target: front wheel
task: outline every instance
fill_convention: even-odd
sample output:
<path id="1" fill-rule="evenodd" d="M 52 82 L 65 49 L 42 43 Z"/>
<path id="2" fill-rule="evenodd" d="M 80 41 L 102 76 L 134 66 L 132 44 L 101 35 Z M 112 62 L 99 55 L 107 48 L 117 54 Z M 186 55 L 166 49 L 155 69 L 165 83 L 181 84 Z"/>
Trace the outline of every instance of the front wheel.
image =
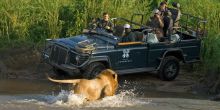
<path id="1" fill-rule="evenodd" d="M 85 73 L 84 71 L 83 77 L 89 79 L 95 78 L 99 73 L 105 69 L 107 68 L 101 63 L 99 62 L 95 62 L 90 64 L 86 67 Z"/>
<path id="2" fill-rule="evenodd" d="M 169 57 L 165 57 L 162 62 L 161 66 L 158 72 L 159 78 L 162 80 L 167 81 L 171 81 L 173 80 L 178 76 L 180 67 L 179 62 L 179 61 L 176 57 L 172 56 L 167 56 Z"/>

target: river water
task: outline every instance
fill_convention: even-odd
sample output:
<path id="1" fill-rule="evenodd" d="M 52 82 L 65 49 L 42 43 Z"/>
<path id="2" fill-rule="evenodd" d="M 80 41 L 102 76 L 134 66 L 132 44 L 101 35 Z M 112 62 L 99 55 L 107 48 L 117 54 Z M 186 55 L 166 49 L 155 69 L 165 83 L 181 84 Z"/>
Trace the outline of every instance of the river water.
<path id="1" fill-rule="evenodd" d="M 122 78 L 119 82 L 120 87 L 119 88 L 116 95 L 110 97 L 106 97 L 100 100 L 92 102 L 85 102 L 82 96 L 76 95 L 69 92 L 71 88 L 68 84 L 59 84 L 50 82 L 46 80 L 10 79 L 6 79 L 0 80 L 0 110 L 60 110 L 120 110 L 124 109 L 129 110 L 135 110 L 133 109 L 140 110 L 220 110 L 220 102 L 210 101 L 208 98 L 208 96 L 191 93 L 177 92 L 173 92 L 159 91 L 149 87 L 147 87 L 148 83 L 138 79 L 132 81 L 130 80 L 126 80 Z"/>

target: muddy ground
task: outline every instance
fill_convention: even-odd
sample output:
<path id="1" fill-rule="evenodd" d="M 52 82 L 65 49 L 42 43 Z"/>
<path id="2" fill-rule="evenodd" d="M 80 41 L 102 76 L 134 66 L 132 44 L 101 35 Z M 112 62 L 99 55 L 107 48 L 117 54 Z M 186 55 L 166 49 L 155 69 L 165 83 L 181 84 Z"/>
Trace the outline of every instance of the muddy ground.
<path id="1" fill-rule="evenodd" d="M 207 94 L 209 89 L 203 84 L 201 82 L 201 77 L 197 71 L 197 73 L 191 70 L 190 66 L 188 65 L 186 66 L 182 66 L 182 68 L 180 74 L 177 78 L 176 80 L 168 82 L 159 80 L 154 73 L 140 73 L 136 74 L 124 75 L 119 76 L 119 80 L 120 86 L 124 86 L 122 85 L 127 81 L 132 86 L 127 86 L 127 88 L 135 88 L 136 93 L 140 94 L 141 95 L 152 95 L 154 94 L 149 94 L 143 91 L 157 90 L 158 91 L 173 93 L 180 93 L 180 97 L 185 95 L 183 94 L 187 93 L 198 94 L 203 94 L 205 97 Z M 23 48 L 18 48 L 1 50 L 0 53 L 0 79 L 12 79 L 33 80 L 47 80 L 45 76 L 45 73 L 51 73 L 52 71 L 51 67 L 47 65 L 42 63 L 40 57 L 40 49 L 27 48 L 25 47 Z"/>

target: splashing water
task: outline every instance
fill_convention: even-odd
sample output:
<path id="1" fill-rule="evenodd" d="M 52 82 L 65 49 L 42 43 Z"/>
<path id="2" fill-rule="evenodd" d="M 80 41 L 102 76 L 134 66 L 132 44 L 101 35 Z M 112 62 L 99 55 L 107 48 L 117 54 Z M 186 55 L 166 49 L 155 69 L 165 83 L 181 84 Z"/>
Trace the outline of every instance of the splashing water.
<path id="1" fill-rule="evenodd" d="M 139 105 L 148 104 L 151 102 L 146 102 L 142 101 L 135 97 L 135 95 L 132 90 L 128 91 L 121 91 L 120 93 L 113 96 L 104 97 L 103 99 L 95 101 L 89 102 L 85 101 L 85 97 L 84 97 L 81 95 L 73 94 L 70 92 L 62 90 L 57 96 L 54 96 L 46 97 L 46 103 L 58 106 L 67 107 L 121 107 L 134 106 Z"/>
<path id="2" fill-rule="evenodd" d="M 136 97 L 136 94 L 134 93 L 135 89 L 126 90 L 122 90 L 130 83 L 126 81 L 122 87 L 119 87 L 123 89 L 119 92 L 119 93 L 113 96 L 104 97 L 103 99 L 95 101 L 89 102 L 85 101 L 85 97 L 84 97 L 81 95 L 73 94 L 70 92 L 62 90 L 58 95 L 59 96 L 54 96 L 53 98 L 49 98 L 47 99 L 49 104 L 54 104 L 60 106 L 76 107 L 74 106 L 83 107 L 121 107 L 134 106 L 138 105 L 149 104 L 150 102 L 151 101 L 146 102 L 142 101 Z"/>
<path id="3" fill-rule="evenodd" d="M 135 92 L 134 94 L 135 89 L 136 88 L 127 90 L 123 88 L 125 88 L 130 85 L 130 83 L 126 81 L 125 81 L 122 87 L 121 91 L 120 92 L 113 96 L 103 97 L 105 98 L 95 101 L 87 102 L 83 96 L 82 95 L 74 94 L 73 93 L 68 91 L 62 90 L 61 91 L 57 96 L 53 95 L 45 95 L 40 97 L 42 98 L 37 97 L 39 98 L 33 100 L 33 99 L 22 101 L 25 103 L 36 103 L 42 105 L 51 106 L 70 107 L 124 107 L 142 105 L 148 104 L 152 101 L 144 101 L 140 99 L 137 98 Z"/>
<path id="4" fill-rule="evenodd" d="M 63 106 L 78 106 L 83 105 L 85 97 L 81 96 L 83 95 L 74 94 L 71 92 L 63 90 L 61 90 L 61 92 L 56 96 L 52 96 L 51 98 L 51 96 L 46 98 L 47 103 L 52 104 Z"/>
<path id="5" fill-rule="evenodd" d="M 121 91 L 120 93 L 116 95 L 103 98 L 102 100 L 89 103 L 87 103 L 89 104 L 85 106 L 88 107 L 121 107 L 134 106 L 139 105 L 148 104 L 151 102 L 146 102 L 142 101 L 135 97 L 135 93 L 134 95 L 133 91 Z"/>

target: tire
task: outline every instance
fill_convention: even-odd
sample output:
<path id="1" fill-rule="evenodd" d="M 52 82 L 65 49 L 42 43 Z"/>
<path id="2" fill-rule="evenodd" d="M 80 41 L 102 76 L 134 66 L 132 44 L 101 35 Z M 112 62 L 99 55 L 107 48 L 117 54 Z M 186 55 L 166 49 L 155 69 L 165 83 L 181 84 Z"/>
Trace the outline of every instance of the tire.
<path id="1" fill-rule="evenodd" d="M 105 65 L 101 64 L 103 63 L 97 62 L 96 62 L 89 64 L 86 68 L 86 69 L 83 74 L 83 77 L 88 79 L 92 79 L 96 77 L 99 73 L 105 69 L 106 69 Z"/>
<path id="2" fill-rule="evenodd" d="M 53 67 L 53 73 L 58 76 L 62 76 L 67 75 L 67 72 L 64 71 L 55 67 Z"/>
<path id="3" fill-rule="evenodd" d="M 167 56 L 169 57 L 165 57 L 162 62 L 162 64 L 158 72 L 158 75 L 161 80 L 166 81 L 171 81 L 173 80 L 178 76 L 180 67 L 179 62 L 179 61 L 176 57 L 172 56 Z"/>

